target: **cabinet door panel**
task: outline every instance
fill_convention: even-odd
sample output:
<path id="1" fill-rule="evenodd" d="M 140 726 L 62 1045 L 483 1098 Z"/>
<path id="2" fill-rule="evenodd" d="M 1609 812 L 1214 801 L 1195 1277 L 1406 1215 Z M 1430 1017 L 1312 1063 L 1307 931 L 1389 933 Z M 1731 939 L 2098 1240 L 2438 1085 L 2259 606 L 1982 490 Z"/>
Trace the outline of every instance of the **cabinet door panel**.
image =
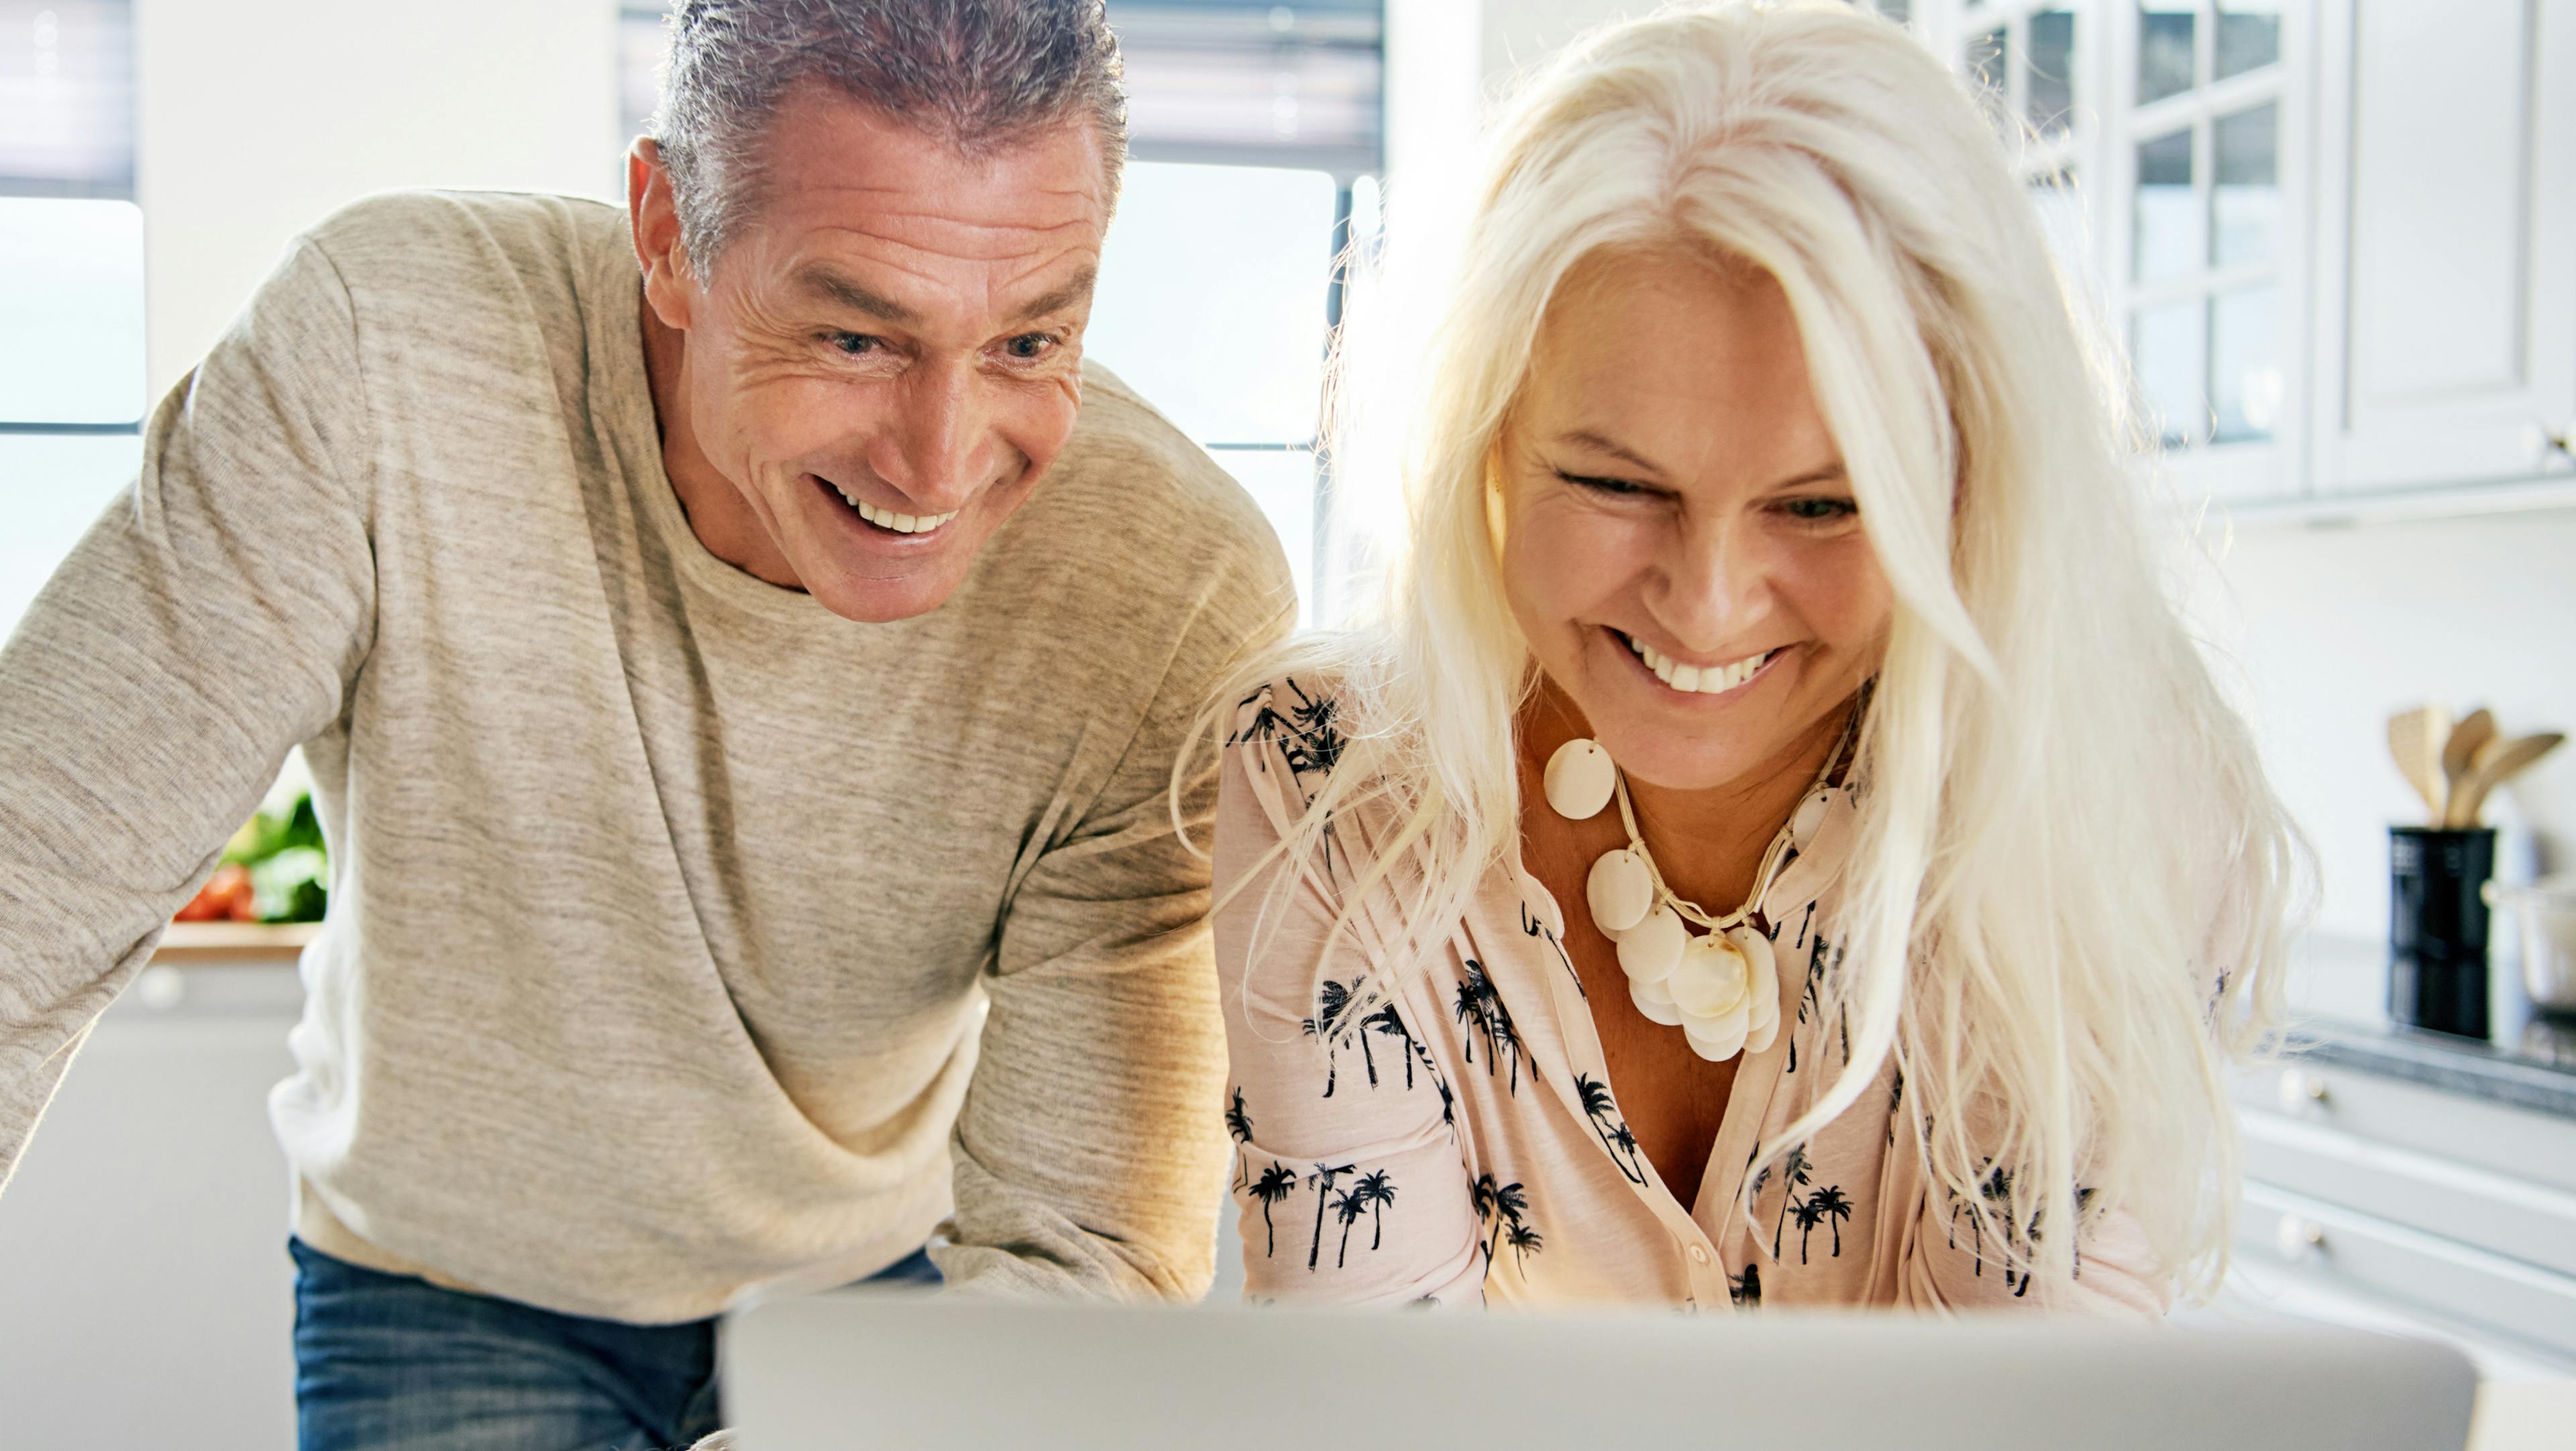
<path id="1" fill-rule="evenodd" d="M 2352 0 L 2327 38 L 2325 64 L 2327 250 L 2322 276 L 2331 296 L 2319 345 L 2328 367 L 2342 360 L 2341 386 L 2322 391 L 2323 476 L 2332 487 L 2371 488 L 2529 476 L 2546 462 L 2540 438 L 2576 410 L 2576 200 L 2576 0 Z"/>
<path id="2" fill-rule="evenodd" d="M 2351 287 L 2355 298 L 2352 397 L 2356 415 L 2439 405 L 2447 399 L 2511 388 L 2525 380 L 2520 318 L 2531 272 L 2522 259 L 2533 172 L 2525 105 L 2505 103 L 2529 84 L 2512 59 L 2528 54 L 2530 14 L 2516 0 L 2477 0 L 2454 8 L 2374 0 L 2363 6 L 2357 33 Z"/>

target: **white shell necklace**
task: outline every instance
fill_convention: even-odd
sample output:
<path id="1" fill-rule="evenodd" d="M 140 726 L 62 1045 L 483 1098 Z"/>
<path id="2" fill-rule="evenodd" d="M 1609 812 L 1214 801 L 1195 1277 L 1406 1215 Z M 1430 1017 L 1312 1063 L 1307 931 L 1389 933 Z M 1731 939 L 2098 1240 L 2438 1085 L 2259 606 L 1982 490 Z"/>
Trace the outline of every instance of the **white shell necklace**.
<path id="1" fill-rule="evenodd" d="M 1770 1047 L 1779 1029 L 1778 977 L 1772 944 L 1753 917 L 1793 850 L 1810 844 L 1829 810 L 1833 789 L 1827 783 L 1851 740 L 1857 712 L 1798 806 L 1765 850 L 1749 898 L 1733 912 L 1718 916 L 1676 895 L 1663 878 L 1641 834 L 1623 776 L 1604 747 L 1588 738 L 1571 739 L 1552 754 L 1543 774 L 1543 791 L 1552 810 L 1568 820 L 1588 820 L 1615 798 L 1630 842 L 1597 858 L 1587 877 L 1586 904 L 1596 927 L 1613 940 L 1637 1010 L 1654 1023 L 1681 1027 L 1693 1052 L 1712 1063 Z M 1706 930 L 1706 936 L 1691 935 L 1690 922 Z"/>

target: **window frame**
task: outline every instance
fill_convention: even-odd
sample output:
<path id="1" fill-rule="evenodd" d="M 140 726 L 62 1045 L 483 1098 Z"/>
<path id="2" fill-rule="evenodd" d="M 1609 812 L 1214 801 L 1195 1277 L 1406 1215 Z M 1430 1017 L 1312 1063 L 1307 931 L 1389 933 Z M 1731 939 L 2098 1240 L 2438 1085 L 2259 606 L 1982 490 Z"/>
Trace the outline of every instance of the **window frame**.
<path id="1" fill-rule="evenodd" d="M 2087 230 L 2085 290 L 2097 298 L 2109 333 L 2133 365 L 2139 309 L 2197 300 L 2204 308 L 2201 384 L 2209 392 L 2213 338 L 2205 320 L 2211 299 L 2242 287 L 2272 283 L 2282 395 L 2270 438 L 2219 442 L 2209 438 L 2160 450 L 2158 466 L 2182 498 L 2248 501 L 2299 498 L 2311 491 L 2314 287 L 2316 0 L 2282 0 L 2279 56 L 2269 65 L 2216 80 L 2217 0 L 2194 0 L 2194 85 L 2153 102 L 2139 102 L 2138 69 L 2143 30 L 2139 0 L 1931 0 L 1918 30 L 1955 69 L 1966 72 L 1968 44 L 2007 23 L 2016 53 L 2025 54 L 2028 16 L 2060 8 L 2076 13 L 2074 113 L 2065 137 L 2031 144 L 2018 171 L 2027 181 L 2072 166 Z M 2175 277 L 2140 283 L 2135 277 L 2137 146 L 2190 129 L 2196 202 L 2214 220 L 2216 122 L 2269 101 L 2277 105 L 2274 162 L 2282 210 L 2275 253 L 2268 263 L 2221 266 L 2208 262 Z M 2019 64 L 2009 68 L 2007 92 L 2016 121 L 2027 114 Z"/>
<path id="2" fill-rule="evenodd" d="M 114 176 L 79 182 L 0 174 L 0 198 L 45 202 L 115 201 L 136 204 L 137 153 L 139 149 L 138 66 L 135 54 L 135 21 L 133 0 L 103 0 L 124 10 L 122 26 L 128 54 L 122 83 L 129 113 L 124 133 L 126 148 L 122 170 Z M 94 437 L 139 436 L 152 404 L 146 389 L 141 410 L 131 421 L 72 421 L 44 418 L 16 418 L 0 412 L 0 436 L 43 437 Z M 142 357 L 135 359 L 138 378 L 144 368 Z"/>

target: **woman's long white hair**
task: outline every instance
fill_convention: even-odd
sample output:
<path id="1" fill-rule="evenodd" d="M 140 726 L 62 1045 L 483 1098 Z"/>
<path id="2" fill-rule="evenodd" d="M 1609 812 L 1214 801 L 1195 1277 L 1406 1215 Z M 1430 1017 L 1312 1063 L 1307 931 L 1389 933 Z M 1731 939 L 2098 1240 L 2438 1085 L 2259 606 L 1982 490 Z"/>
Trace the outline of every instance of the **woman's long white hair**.
<path id="1" fill-rule="evenodd" d="M 1813 386 L 1897 605 L 1860 740 L 1862 827 L 1843 882 L 1845 957 L 1824 1006 L 1851 1014 L 1850 1063 L 1818 1104 L 1761 1151 L 1777 1156 L 1850 1106 L 1896 1054 L 1928 1171 L 2010 1256 L 2050 1284 L 2074 1270 L 2075 1236 L 2044 1232 L 2117 1206 L 2137 1215 L 2165 1272 L 2198 1293 L 2223 1273 L 2236 1182 L 2233 1121 L 2221 1074 L 2277 1017 L 2287 918 L 2303 879 L 2304 849 L 2166 594 L 2138 472 L 2125 376 L 2061 281 L 2032 205 L 1983 111 L 1938 62 L 1898 28 L 1832 3 L 1674 10 L 1596 32 L 1532 79 L 1504 117 L 1437 337 L 1404 471 L 1407 520 L 1374 625 L 1296 642 L 1247 671 L 1241 685 L 1300 671 L 1337 678 L 1348 745 L 1284 852 L 1319 853 L 1329 819 L 1367 801 L 1395 823 L 1355 893 L 1406 881 L 1395 912 L 1410 943 L 1436 943 L 1519 833 L 1514 721 L 1536 675 L 1506 600 L 1488 524 L 1486 460 L 1526 374 L 1543 310 L 1575 264 L 1601 249 L 1680 245 L 1753 265 L 1778 280 L 1801 328 Z"/>

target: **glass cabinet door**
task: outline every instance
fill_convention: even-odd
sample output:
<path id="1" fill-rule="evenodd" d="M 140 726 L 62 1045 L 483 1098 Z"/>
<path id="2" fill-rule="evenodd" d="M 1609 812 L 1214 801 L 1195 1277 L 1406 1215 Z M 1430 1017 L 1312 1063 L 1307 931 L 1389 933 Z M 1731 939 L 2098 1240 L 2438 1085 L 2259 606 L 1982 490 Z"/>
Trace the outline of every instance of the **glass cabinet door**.
<path id="1" fill-rule="evenodd" d="M 2279 141 L 2282 0 L 2137 0 L 2134 92 L 2126 109 L 2130 137 L 2127 335 L 2144 402 L 2168 450 L 2271 442 L 2285 421 L 2288 338 L 2276 307 L 2284 263 Z"/>

